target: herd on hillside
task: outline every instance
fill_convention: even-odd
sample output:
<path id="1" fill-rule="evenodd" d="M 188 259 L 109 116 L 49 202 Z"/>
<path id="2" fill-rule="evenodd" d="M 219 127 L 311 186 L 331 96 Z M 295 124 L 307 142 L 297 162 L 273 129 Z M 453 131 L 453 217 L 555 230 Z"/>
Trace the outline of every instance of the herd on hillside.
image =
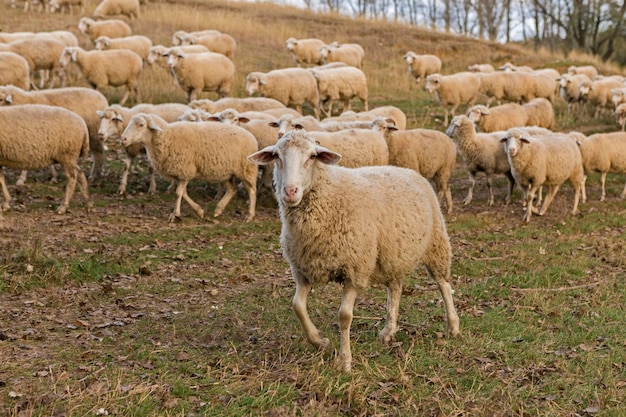
<path id="1" fill-rule="evenodd" d="M 173 32 L 171 45 L 154 45 L 149 37 L 133 33 L 129 22 L 140 17 L 140 0 L 102 0 L 91 17 L 81 17 L 76 24 L 80 33 L 88 37 L 93 49 L 82 49 L 75 34 L 66 30 L 42 32 L 0 32 L 0 142 L 0 166 L 23 171 L 16 185 L 25 184 L 27 170 L 49 167 L 56 181 L 55 163 L 60 165 L 68 179 L 64 199 L 57 212 L 66 212 L 77 182 L 89 209 L 91 205 L 87 179 L 78 162 L 90 153 L 93 160 L 88 182 L 102 180 L 106 142 L 119 141 L 124 145 L 125 159 L 118 193 L 125 195 L 132 161 L 141 154 L 149 153 L 150 193 L 156 193 L 156 173 L 172 181 L 178 199 L 169 221 L 180 219 L 183 198 L 202 219 L 204 211 L 185 191 L 191 179 L 223 184 L 223 194 L 213 214 L 218 217 L 237 192 L 237 180 L 248 194 L 249 208 L 246 221 L 254 219 L 257 192 L 266 189 L 273 193 L 272 164 L 258 166 L 249 162 L 249 155 L 275 143 L 294 129 L 305 130 L 317 144 L 343 155 L 338 164 L 350 168 L 377 165 L 393 165 L 413 169 L 431 181 L 448 214 L 454 209 L 448 182 L 459 154 L 462 158 L 471 179 L 464 205 L 471 202 L 478 172 L 486 173 L 490 205 L 494 204 L 492 180 L 495 173 L 508 178 L 507 204 L 515 184 L 521 185 L 526 223 L 534 213 L 544 214 L 562 183 L 569 181 L 575 191 L 572 213 L 577 213 L 579 200 L 586 201 L 585 182 L 588 173 L 601 172 L 602 199 L 606 198 L 605 181 L 607 173 L 626 173 L 626 87 L 623 76 L 600 76 L 594 66 L 570 67 L 564 75 L 552 68 L 534 69 L 507 63 L 496 69 L 492 64 L 475 64 L 465 72 L 443 75 L 440 57 L 408 51 L 403 58 L 412 77 L 443 106 L 445 133 L 434 129 L 407 129 L 407 116 L 393 105 L 368 109 L 368 85 L 364 67 L 365 52 L 361 44 L 290 38 L 284 44 L 295 66 L 247 73 L 244 98 L 229 97 L 235 76 L 234 58 L 238 42 L 230 35 L 213 29 L 193 32 Z M 577 132 L 555 132 L 553 103 L 560 98 L 566 101 L 569 114 L 613 112 L 622 131 L 587 136 Z M 145 65 L 159 66 L 170 74 L 187 96 L 187 103 L 142 103 L 138 83 Z M 85 14 L 83 0 L 26 0 L 24 9 Z M 66 71 L 72 64 L 94 89 L 67 85 Z M 105 87 L 124 87 L 124 94 L 118 105 L 111 103 L 102 92 Z M 2 211 L 9 210 L 11 199 L 4 177 L 0 175 L 3 196 Z M 199 98 L 204 91 L 217 94 L 217 100 Z M 361 112 L 350 110 L 353 99 L 360 100 Z M 467 107 L 467 115 L 454 115 L 461 104 Z M 132 97 L 135 107 L 123 107 Z M 548 191 L 544 200 L 541 191 L 545 184 Z"/>

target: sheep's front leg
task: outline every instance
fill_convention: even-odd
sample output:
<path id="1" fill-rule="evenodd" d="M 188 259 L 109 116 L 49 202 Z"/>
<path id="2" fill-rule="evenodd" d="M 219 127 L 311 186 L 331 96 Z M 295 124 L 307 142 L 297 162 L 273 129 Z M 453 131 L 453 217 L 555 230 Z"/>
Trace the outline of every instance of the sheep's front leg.
<path id="1" fill-rule="evenodd" d="M 156 193 L 157 183 L 156 185 L 155 171 L 151 163 L 148 160 L 149 168 L 148 166 L 149 174 L 149 185 L 148 194 L 152 194 L 151 195 Z"/>
<path id="2" fill-rule="evenodd" d="M 492 175 L 488 173 L 486 173 L 487 182 L 488 194 L 489 192 L 488 206 L 493 206 L 494 204 L 494 198 L 492 180 Z"/>
<path id="3" fill-rule="evenodd" d="M 174 211 L 170 214 L 169 218 L 169 222 L 174 222 L 175 220 L 180 218 L 181 214 L 181 205 L 183 196 L 186 192 L 186 188 L 189 181 L 180 179 L 178 180 L 176 189 L 175 193 L 177 198 L 176 199 Z"/>
<path id="4" fill-rule="evenodd" d="M 66 186 L 64 199 L 61 205 L 57 210 L 57 214 L 64 214 L 69 206 L 70 201 L 74 193 L 77 181 L 78 172 L 77 171 L 77 167 L 72 166 L 72 167 L 63 166 L 63 170 L 67 178 L 67 182 Z"/>
<path id="5" fill-rule="evenodd" d="M 535 196 L 538 187 L 531 186 L 528 190 L 526 194 L 526 212 L 523 218 L 524 223 L 529 223 L 531 217 L 533 212 L 535 211 L 536 213 L 536 209 L 533 207 L 533 203 Z"/>
<path id="6" fill-rule="evenodd" d="M 397 323 L 399 311 L 399 306 L 402 289 L 402 284 L 400 280 L 396 280 L 391 282 L 387 287 L 387 321 L 385 326 L 378 335 L 384 343 L 388 343 L 392 341 L 398 329 Z"/>
<path id="7" fill-rule="evenodd" d="M 606 191 L 605 186 L 607 173 L 603 172 L 601 175 L 601 197 L 600 201 L 604 201 L 606 197 Z M 583 188 L 583 204 L 586 200 L 586 195 L 584 185 Z M 586 180 L 586 176 L 584 176 L 585 181 Z"/>
<path id="8" fill-rule="evenodd" d="M 2 204 L 1 211 L 6 211 L 10 209 L 10 205 L 11 197 L 8 191 L 8 189 L 6 183 L 5 178 L 2 167 L 0 167 L 0 184 L 2 191 L 4 201 Z"/>
<path id="9" fill-rule="evenodd" d="M 223 183 L 225 189 L 225 193 L 216 206 L 213 216 L 217 217 L 222 214 L 223 211 L 227 205 L 236 193 L 237 189 L 235 184 L 230 180 Z"/>
<path id="10" fill-rule="evenodd" d="M 190 205 L 193 210 L 195 211 L 199 218 L 203 219 L 204 217 L 204 211 L 199 204 L 195 203 L 189 196 L 187 192 L 187 188 L 185 187 L 183 191 L 183 196 L 182 196 L 186 202 Z"/>
<path id="11" fill-rule="evenodd" d="M 128 179 L 128 177 L 133 157 L 127 154 L 125 159 L 124 160 L 124 167 L 122 175 L 118 189 L 118 194 L 121 195 L 125 195 Z"/>
<path id="12" fill-rule="evenodd" d="M 620 195 L 621 200 L 622 199 L 626 198 L 626 184 L 624 188 L 624 189 Z"/>
<path id="13" fill-rule="evenodd" d="M 317 348 L 326 350 L 326 349 L 330 348 L 330 341 L 326 338 L 322 338 L 319 331 L 312 322 L 308 314 L 307 305 L 307 301 L 308 295 L 312 288 L 311 284 L 306 279 L 306 278 L 292 268 L 292 274 L 296 283 L 296 291 L 292 301 L 292 306 L 296 314 L 300 321 L 308 341 Z"/>
<path id="14" fill-rule="evenodd" d="M 581 182 L 582 192 L 582 202 L 585 203 L 587 199 L 586 192 L 586 187 L 587 175 L 583 175 L 583 178 Z M 604 198 L 604 195 L 601 199 L 601 202 Z M 603 187 L 602 186 L 604 192 L 604 185 Z"/>
<path id="15" fill-rule="evenodd" d="M 539 212 L 540 216 L 544 215 L 547 211 L 560 187 L 561 186 L 558 185 L 554 186 L 550 186 L 548 190 L 548 192 Z M 579 192 L 579 189 L 576 191 Z"/>
<path id="16" fill-rule="evenodd" d="M 475 186 L 476 182 L 475 172 L 470 171 L 469 175 L 470 185 L 467 195 L 463 202 L 465 206 L 466 205 L 467 205 L 472 201 L 473 197 L 473 190 Z"/>
<path id="17" fill-rule="evenodd" d="M 356 288 L 348 284 L 344 284 L 342 299 L 341 305 L 339 311 L 340 341 L 340 345 L 339 360 L 342 365 L 344 371 L 350 372 L 351 368 L 352 359 L 350 343 L 350 330 L 353 317 L 353 309 L 358 292 Z"/>

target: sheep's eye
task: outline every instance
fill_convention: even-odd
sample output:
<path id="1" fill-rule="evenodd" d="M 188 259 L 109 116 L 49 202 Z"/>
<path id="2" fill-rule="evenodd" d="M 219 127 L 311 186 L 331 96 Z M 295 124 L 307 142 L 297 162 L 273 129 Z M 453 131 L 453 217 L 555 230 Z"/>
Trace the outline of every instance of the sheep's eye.
<path id="1" fill-rule="evenodd" d="M 312 154 L 310 157 L 311 160 L 315 160 L 316 159 L 318 155 L 316 154 Z"/>

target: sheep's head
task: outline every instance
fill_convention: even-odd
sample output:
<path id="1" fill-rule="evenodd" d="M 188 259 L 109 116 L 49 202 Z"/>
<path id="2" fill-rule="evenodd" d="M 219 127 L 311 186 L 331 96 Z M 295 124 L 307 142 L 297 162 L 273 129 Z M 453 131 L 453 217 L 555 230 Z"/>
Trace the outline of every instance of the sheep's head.
<path id="1" fill-rule="evenodd" d="M 488 115 L 492 114 L 491 113 L 489 108 L 483 105 L 476 105 L 471 108 L 468 112 L 468 116 L 471 121 L 475 123 L 479 122 L 482 117 Z"/>
<path id="2" fill-rule="evenodd" d="M 428 93 L 432 93 L 439 89 L 441 82 L 441 75 L 439 74 L 432 74 L 428 76 L 427 75 L 426 80 L 425 89 Z"/>
<path id="3" fill-rule="evenodd" d="M 77 55 L 78 51 L 77 47 L 65 47 L 62 52 L 59 59 L 59 64 L 62 68 L 66 66 L 72 61 L 76 61 L 77 59 Z"/>
<path id="4" fill-rule="evenodd" d="M 287 50 L 291 52 L 293 51 L 298 42 L 297 41 L 295 38 L 291 37 L 292 38 L 288 38 L 285 43 L 286 45 Z"/>
<path id="5" fill-rule="evenodd" d="M 261 90 L 261 86 L 267 84 L 265 76 L 261 73 L 253 72 L 248 74 L 246 78 L 246 85 L 245 90 L 247 95 L 250 96 Z"/>
<path id="6" fill-rule="evenodd" d="M 177 65 L 183 60 L 184 60 L 186 56 L 184 52 L 179 48 L 175 48 L 177 47 L 171 49 L 168 55 L 167 62 L 167 64 L 169 68 L 173 68 Z"/>
<path id="7" fill-rule="evenodd" d="M 521 129 L 513 128 L 508 130 L 506 136 L 499 140 L 504 144 L 505 148 L 505 152 L 511 157 L 515 157 L 519 152 L 524 143 L 529 143 L 530 141 L 526 133 Z"/>

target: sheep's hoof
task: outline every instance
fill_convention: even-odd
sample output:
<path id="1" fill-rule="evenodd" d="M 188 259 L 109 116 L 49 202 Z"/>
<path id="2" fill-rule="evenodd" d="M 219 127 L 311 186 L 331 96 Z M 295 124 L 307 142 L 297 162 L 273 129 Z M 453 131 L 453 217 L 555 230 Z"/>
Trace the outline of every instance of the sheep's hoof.
<path id="1" fill-rule="evenodd" d="M 322 338 L 316 345 L 316 346 L 319 350 L 326 351 L 330 351 L 331 349 L 331 343 L 329 339 L 327 338 Z"/>
<path id="2" fill-rule="evenodd" d="M 58 211 L 57 209 L 57 214 L 61 215 L 66 213 L 67 209 L 66 207 L 62 206 L 63 207 L 59 207 Z"/>
<path id="3" fill-rule="evenodd" d="M 168 222 L 172 223 L 181 221 L 181 219 L 180 214 L 173 213 L 169 216 L 168 221 Z"/>

